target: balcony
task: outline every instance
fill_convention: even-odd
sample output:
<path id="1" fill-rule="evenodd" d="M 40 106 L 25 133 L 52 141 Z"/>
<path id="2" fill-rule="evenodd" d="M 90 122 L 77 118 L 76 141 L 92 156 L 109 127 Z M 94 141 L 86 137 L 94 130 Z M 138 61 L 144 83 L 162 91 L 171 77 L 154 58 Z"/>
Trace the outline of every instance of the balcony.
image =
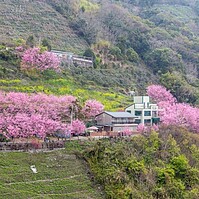
<path id="1" fill-rule="evenodd" d="M 133 124 L 134 122 L 134 120 L 112 120 L 112 124 Z"/>

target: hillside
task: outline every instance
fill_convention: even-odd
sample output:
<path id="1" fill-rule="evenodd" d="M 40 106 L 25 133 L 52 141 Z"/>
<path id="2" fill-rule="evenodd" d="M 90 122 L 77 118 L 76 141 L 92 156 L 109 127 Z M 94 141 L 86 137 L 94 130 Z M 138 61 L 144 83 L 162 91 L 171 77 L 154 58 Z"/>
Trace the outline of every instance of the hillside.
<path id="1" fill-rule="evenodd" d="M 198 158 L 199 152 L 198 148 L 199 144 L 199 136 L 179 127 L 171 127 L 161 128 L 158 133 L 154 131 L 132 137 L 123 138 L 119 138 L 108 140 L 98 141 L 94 143 L 80 143 L 78 148 L 76 145 L 73 149 L 81 157 L 87 161 L 94 176 L 96 181 L 103 185 L 104 190 L 106 194 L 106 198 L 119 199 L 129 199 L 133 198 L 140 199 L 153 198 L 162 199 L 197 199 L 199 195 L 199 165 Z"/>
<path id="2" fill-rule="evenodd" d="M 69 154 L 64 150 L 58 150 L 60 151 L 35 153 L 15 152 L 11 152 L 1 153 L 0 156 L 1 163 L 0 164 L 1 177 L 0 183 L 1 189 L 0 193 L 2 198 L 8 198 L 12 199 L 19 198 L 23 199 L 28 198 L 58 198 L 62 199 L 64 198 L 73 199 L 71 198 L 85 199 L 90 198 L 95 199 L 99 199 L 103 198 L 99 191 L 93 186 L 86 173 L 84 166 L 80 160 L 76 159 L 75 155 Z M 34 174 L 30 168 L 31 165 L 35 165 L 38 173 Z"/>
<path id="3" fill-rule="evenodd" d="M 156 90 L 152 93 L 163 98 L 165 114 L 170 122 L 165 128 L 164 123 L 150 131 L 143 126 L 142 134 L 130 137 L 116 137 L 92 141 L 92 137 L 85 141 L 66 141 L 66 149 L 46 153 L 4 152 L 0 153 L 0 194 L 4 198 L 56 198 L 98 199 L 104 197 L 114 199 L 143 199 L 147 198 L 168 199 L 199 199 L 199 140 L 196 127 L 198 127 L 198 109 L 191 106 L 199 107 L 199 0 L 0 0 L 0 84 L 1 102 L 0 133 L 2 137 L 7 135 L 14 142 L 13 137 L 37 137 L 42 138 L 62 133 L 66 137 L 83 133 L 86 127 L 94 125 L 91 121 L 97 113 L 86 117 L 87 112 L 98 109 L 94 106 L 88 106 L 84 103 L 90 98 L 92 104 L 102 102 L 106 111 L 120 111 L 132 103 L 132 98 L 128 91 L 135 91 L 135 95 L 146 95 L 147 85 L 158 84 L 165 86 L 176 98 L 179 103 L 170 102 L 164 94 Z M 48 52 L 52 49 L 61 50 L 93 58 L 93 67 L 86 67 L 75 64 L 61 63 L 59 70 L 54 70 L 59 64 L 46 70 L 39 68 L 42 59 L 47 63 L 54 55 Z M 37 49 L 39 56 L 34 57 L 35 63 L 31 62 L 29 58 L 25 64 L 22 54 L 31 49 Z M 38 172 L 35 176 L 30 169 L 30 165 L 36 165 Z M 45 60 L 45 53 L 51 56 Z M 82 125 L 76 129 L 74 124 Z M 71 104 L 65 99 L 72 99 Z M 96 189 L 95 184 L 101 184 Z M 68 97 L 64 95 L 73 95 Z"/>
<path id="4" fill-rule="evenodd" d="M 22 0 L 18 1 L 12 0 L 6 1 L 0 1 L 0 28 L 1 42 L 5 42 L 11 40 L 22 38 L 26 39 L 30 35 L 34 35 L 37 39 L 38 44 L 40 39 L 45 38 L 49 39 L 51 41 L 54 48 L 65 49 L 72 51 L 81 51 L 85 49 L 88 45 L 82 38 L 75 34 L 75 33 L 69 26 L 69 20 L 64 17 L 60 14 L 44 1 L 28 1 Z"/>
<path id="5" fill-rule="evenodd" d="M 184 0 L 182 1 L 174 0 L 161 1 L 151 0 L 147 1 L 141 0 L 136 1 L 124 0 L 117 1 L 89 0 L 70 0 L 66 1 L 60 0 L 47 0 L 27 1 L 23 0 L 15 1 L 9 0 L 7 1 L 0 1 L 0 27 L 1 43 L 11 44 L 15 43 L 20 38 L 25 40 L 32 35 L 35 37 L 35 45 L 39 45 L 43 39 L 48 39 L 53 49 L 60 49 L 87 55 L 94 57 L 95 69 L 66 68 L 68 75 L 74 77 L 75 81 L 88 86 L 95 85 L 101 86 L 105 90 L 111 88 L 115 91 L 125 93 L 129 90 L 135 90 L 137 94 L 144 94 L 147 85 L 153 83 L 159 83 L 171 90 L 178 100 L 195 104 L 199 104 L 199 68 L 198 64 L 199 60 L 198 52 L 199 40 L 199 18 L 198 14 L 199 4 L 196 0 L 188 1 Z M 7 67 L 7 63 L 0 64 Z M 15 70 L 14 65 L 11 70 Z M 84 51 L 88 49 L 92 51 Z"/>

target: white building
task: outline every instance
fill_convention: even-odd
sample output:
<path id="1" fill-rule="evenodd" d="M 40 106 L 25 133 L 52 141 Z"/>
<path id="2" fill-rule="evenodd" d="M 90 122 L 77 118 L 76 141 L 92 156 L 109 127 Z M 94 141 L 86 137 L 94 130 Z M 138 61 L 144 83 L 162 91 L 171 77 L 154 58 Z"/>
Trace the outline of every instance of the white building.
<path id="1" fill-rule="evenodd" d="M 51 50 L 51 52 L 59 57 L 63 63 L 65 62 L 69 64 L 69 65 L 73 64 L 75 65 L 89 67 L 93 67 L 93 61 L 92 57 L 88 57 L 76 55 L 70 52 L 62 51 L 55 50 Z"/>
<path id="2" fill-rule="evenodd" d="M 134 96 L 133 98 L 134 102 L 135 103 L 125 109 L 125 111 L 131 113 L 134 117 L 138 117 L 135 119 L 135 123 L 140 124 L 140 123 L 146 125 L 150 125 L 155 124 L 159 122 L 159 110 L 157 104 L 151 103 L 150 104 L 150 100 L 149 96 Z"/>

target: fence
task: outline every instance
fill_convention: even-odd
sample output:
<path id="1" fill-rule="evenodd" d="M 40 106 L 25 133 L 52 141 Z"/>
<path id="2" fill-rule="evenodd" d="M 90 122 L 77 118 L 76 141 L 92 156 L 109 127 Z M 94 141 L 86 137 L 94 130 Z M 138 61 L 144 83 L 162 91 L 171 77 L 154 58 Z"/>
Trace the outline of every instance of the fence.
<path id="1" fill-rule="evenodd" d="M 126 136 L 126 134 L 121 132 L 115 132 L 109 131 L 111 132 L 103 131 L 101 132 L 94 132 L 90 133 L 91 138 L 92 137 L 99 136 L 109 137 L 120 136 Z M 135 135 L 139 133 L 136 131 L 131 133 L 133 134 L 131 135 Z"/>

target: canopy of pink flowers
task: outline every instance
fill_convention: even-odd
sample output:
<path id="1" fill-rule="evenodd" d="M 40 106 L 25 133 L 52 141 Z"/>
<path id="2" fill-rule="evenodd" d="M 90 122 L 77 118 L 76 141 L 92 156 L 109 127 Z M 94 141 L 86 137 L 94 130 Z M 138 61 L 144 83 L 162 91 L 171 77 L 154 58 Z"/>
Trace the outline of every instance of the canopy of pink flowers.
<path id="1" fill-rule="evenodd" d="M 188 128 L 192 131 L 199 133 L 199 108 L 197 108 L 185 103 L 178 103 L 176 99 L 165 87 L 158 85 L 152 85 L 147 88 L 147 94 L 158 104 L 159 108 L 161 108 L 162 109 L 160 113 L 160 118 L 163 124 L 168 125 L 176 125 L 183 126 Z"/>
<path id="2" fill-rule="evenodd" d="M 94 117 L 103 111 L 104 107 L 101 103 L 95 100 L 87 100 L 83 109 L 82 110 L 83 114 L 88 118 Z"/>
<path id="3" fill-rule="evenodd" d="M 39 48 L 33 47 L 35 48 L 30 48 L 24 51 L 22 55 L 22 60 L 21 65 L 22 69 L 37 69 L 41 71 L 48 70 L 46 69 L 51 69 L 58 70 L 59 69 L 60 61 L 58 57 L 52 53 L 47 51 L 42 52 L 41 53 Z M 17 50 L 19 50 L 18 48 Z"/>
<path id="4" fill-rule="evenodd" d="M 57 131 L 61 131 L 66 133 L 69 131 L 76 133 L 76 134 L 81 133 L 86 129 L 84 123 L 76 118 L 71 125 L 71 107 L 77 106 L 77 101 L 76 97 L 72 96 L 58 96 L 42 94 L 31 94 L 11 92 L 10 93 L 0 92 L 0 133 L 3 133 L 6 137 L 10 138 L 19 137 L 29 137 L 34 135 L 42 138 L 48 135 L 52 134 Z M 84 110 L 84 114 L 93 115 L 89 113 L 94 111 L 90 109 L 85 112 Z M 95 109 L 95 107 L 92 108 Z"/>

